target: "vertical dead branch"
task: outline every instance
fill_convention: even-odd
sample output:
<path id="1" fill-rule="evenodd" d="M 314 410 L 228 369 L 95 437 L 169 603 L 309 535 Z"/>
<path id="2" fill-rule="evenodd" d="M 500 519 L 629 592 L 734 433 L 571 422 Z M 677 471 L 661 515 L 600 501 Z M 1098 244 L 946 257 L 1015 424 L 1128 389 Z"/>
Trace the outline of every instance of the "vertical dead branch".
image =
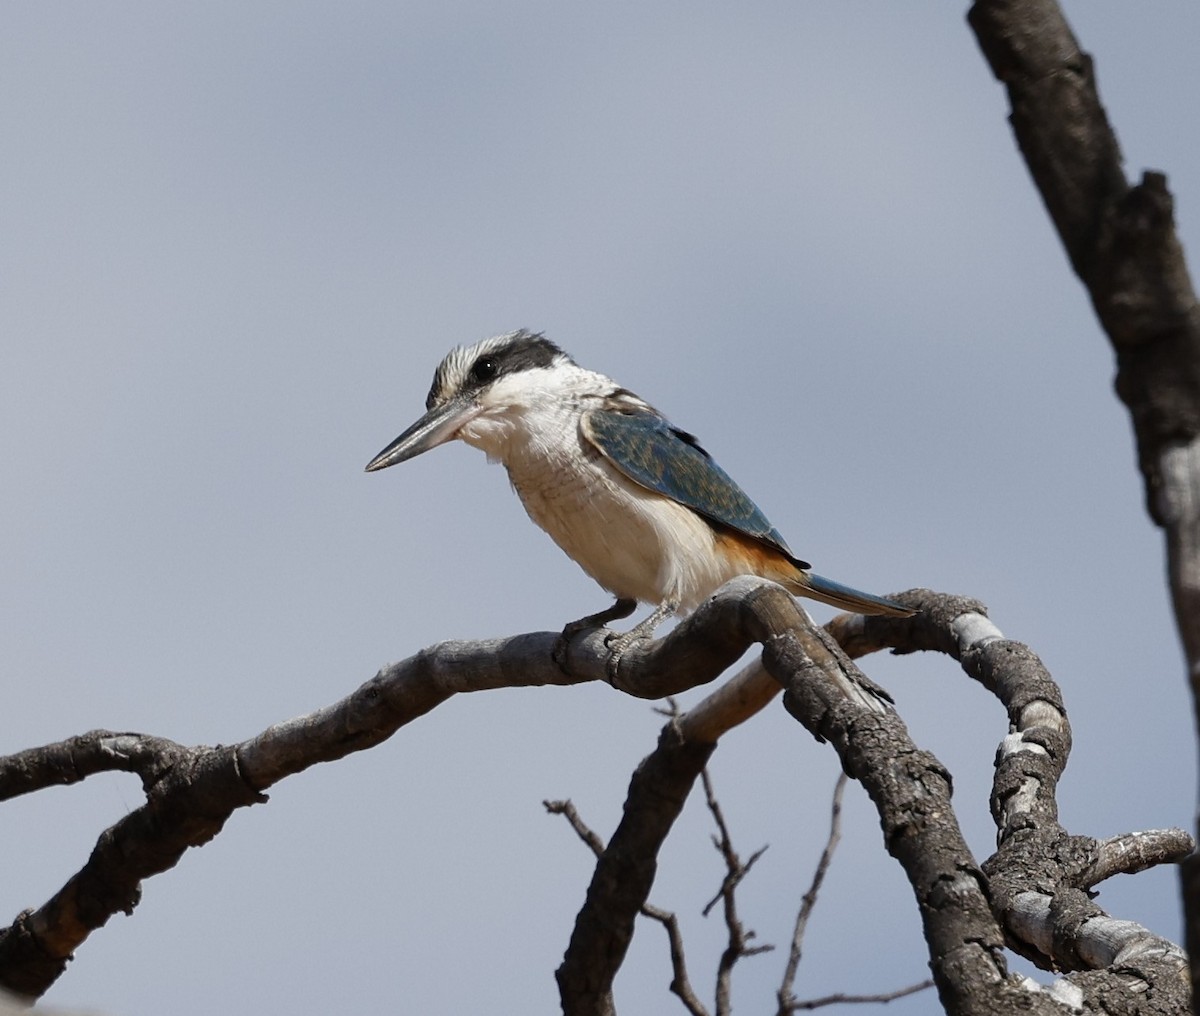
<path id="1" fill-rule="evenodd" d="M 1176 619 L 1186 656 L 1198 733 L 1200 729 L 1200 310 L 1173 219 L 1173 200 L 1163 174 L 1149 171 L 1131 188 L 1122 169 L 1120 149 L 1099 97 L 1091 58 L 1081 51 L 1055 0 L 976 0 L 968 18 L 994 74 L 1007 88 L 1016 140 L 1065 247 L 1117 355 L 1116 392 L 1128 407 L 1135 433 L 1148 513 L 1166 535 L 1168 570 Z M 1200 982 L 1200 858 L 1185 862 L 1182 878 L 1192 982 Z"/>

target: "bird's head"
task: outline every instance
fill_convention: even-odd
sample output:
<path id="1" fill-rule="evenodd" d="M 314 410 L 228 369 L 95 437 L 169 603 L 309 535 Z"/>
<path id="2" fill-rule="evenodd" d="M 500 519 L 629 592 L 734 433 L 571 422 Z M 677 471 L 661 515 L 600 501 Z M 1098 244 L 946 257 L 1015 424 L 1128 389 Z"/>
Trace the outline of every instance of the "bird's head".
<path id="1" fill-rule="evenodd" d="M 438 366 L 426 402 L 427 412 L 370 461 L 365 470 L 373 472 L 404 461 L 461 436 L 492 454 L 495 450 L 489 447 L 487 421 L 502 425 L 501 420 L 530 401 L 533 392 L 552 388 L 557 369 L 574 367 L 573 361 L 542 334 L 519 330 L 451 350 Z"/>

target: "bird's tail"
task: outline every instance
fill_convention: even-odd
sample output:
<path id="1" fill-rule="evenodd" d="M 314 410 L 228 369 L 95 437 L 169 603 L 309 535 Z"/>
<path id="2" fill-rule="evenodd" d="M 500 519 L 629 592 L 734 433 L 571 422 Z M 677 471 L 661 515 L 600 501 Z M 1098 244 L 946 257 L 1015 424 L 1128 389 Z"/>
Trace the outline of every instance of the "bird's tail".
<path id="1" fill-rule="evenodd" d="M 804 572 L 790 584 L 793 592 L 854 613 L 903 617 L 912 615 L 916 612 L 891 600 L 852 588 L 810 572 Z"/>

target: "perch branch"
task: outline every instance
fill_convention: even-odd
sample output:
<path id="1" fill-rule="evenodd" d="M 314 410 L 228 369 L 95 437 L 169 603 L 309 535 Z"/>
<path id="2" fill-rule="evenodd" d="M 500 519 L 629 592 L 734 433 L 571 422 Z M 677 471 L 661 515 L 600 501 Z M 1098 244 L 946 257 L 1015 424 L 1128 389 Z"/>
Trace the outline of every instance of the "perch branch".
<path id="1" fill-rule="evenodd" d="M 304 716 L 282 722 L 237 745 L 184 747 L 149 735 L 99 731 L 0 759 L 0 796 L 13 796 L 113 769 L 138 773 L 147 791 L 146 802 L 102 834 L 86 864 L 46 904 L 20 914 L 9 928 L 0 931 L 0 986 L 36 999 L 60 976 L 74 951 L 115 913 L 132 911 L 140 899 L 141 881 L 174 866 L 187 848 L 204 844 L 219 832 L 232 811 L 266 800 L 261 793 L 282 779 L 315 765 L 375 746 L 455 694 L 519 686 L 565 685 L 607 680 L 607 653 L 602 630 L 578 634 L 570 643 L 570 673 L 559 667 L 552 654 L 559 633 L 538 633 L 474 642 L 444 642 L 387 667 L 343 700 Z M 734 583 L 724 588 L 686 623 L 648 650 L 640 647 L 629 654 L 644 660 L 644 670 L 624 668 L 635 694 L 656 697 L 712 680 L 753 641 L 753 612 L 741 609 L 742 597 L 756 597 L 760 583 Z M 691 742 L 679 750 L 680 757 L 706 753 Z"/>
<path id="2" fill-rule="evenodd" d="M 612 1011 L 612 983 L 629 946 L 635 919 L 646 899 L 656 870 L 658 852 L 715 745 L 715 738 L 736 719 L 748 716 L 765 701 L 759 676 L 750 667 L 738 674 L 738 689 L 731 694 L 713 693 L 702 703 L 699 721 L 688 714 L 674 718 L 663 731 L 657 749 L 643 760 L 633 775 L 622 819 L 597 867 L 557 976 L 563 1009 L 569 1016 L 598 1016 Z M 745 576 L 725 584 L 701 609 L 681 623 L 667 638 L 648 644 L 636 644 L 621 659 L 616 683 L 632 694 L 653 698 L 675 693 L 680 677 L 691 673 L 693 685 L 711 679 L 712 660 L 727 668 L 754 642 L 767 643 L 796 627 L 811 629 L 811 622 L 795 600 L 778 585 Z M 862 674 L 846 672 L 832 678 L 833 691 L 870 716 L 889 710 L 879 689 Z M 567 665 L 573 668 L 576 645 L 586 650 L 604 637 L 593 633 L 572 640 Z"/>
<path id="3" fill-rule="evenodd" d="M 15 794 L 110 768 L 135 770 L 147 787 L 147 802 L 103 834 L 87 864 L 41 908 L 23 913 L 0 937 L 0 982 L 28 996 L 38 996 L 59 975 L 72 951 L 111 916 L 137 905 L 141 880 L 174 865 L 185 850 L 214 837 L 232 811 L 263 800 L 262 791 L 293 772 L 373 746 L 456 693 L 522 685 L 568 684 L 607 678 L 603 633 L 593 631 L 572 640 L 570 675 L 553 663 L 554 632 L 472 643 L 442 643 L 385 669 L 347 698 L 308 716 L 280 723 L 237 746 L 187 748 L 140 735 L 97 732 L 44 750 L 0 759 L 0 785 Z M 682 686 L 686 670 L 694 683 L 704 683 L 755 640 L 763 643 L 766 670 L 787 689 L 785 704 L 816 735 L 833 741 L 849 774 L 863 782 L 881 811 L 889 850 L 902 861 L 922 904 L 936 978 L 947 963 L 972 972 L 992 989 L 1011 991 L 977 870 L 957 831 L 948 799 L 949 781 L 935 758 L 913 747 L 899 719 L 828 634 L 815 630 L 790 596 L 769 582 L 735 580 L 664 640 L 634 649 L 622 660 L 621 680 L 640 695 Z M 753 690 L 762 676 L 749 668 L 735 678 L 740 688 L 712 693 L 691 713 L 674 718 L 633 777 L 621 824 L 600 859 L 558 977 L 567 1012 L 610 1012 L 612 981 L 652 882 L 658 850 L 715 745 L 712 737 L 764 697 Z M 934 649 L 951 655 L 1006 703 L 1015 729 L 997 776 L 1001 848 L 1023 841 L 1021 827 L 1054 822 L 1053 790 L 1070 741 L 1057 690 L 1029 652 L 1002 638 L 976 602 L 917 590 L 899 597 L 922 612 L 912 618 L 835 623 L 830 630 L 855 632 L 855 648 Z M 1179 951 L 1161 940 L 1130 935 L 1128 921 L 1106 928 L 1092 912 L 1086 925 L 1104 931 L 1095 942 L 1079 934 L 1079 970 L 1112 955 L 1138 961 L 1137 974 L 1154 983 L 1153 959 L 1177 973 Z M 1122 840 L 1104 850 L 1081 850 L 1071 875 L 1078 887 L 1111 869 L 1116 856 L 1152 861 L 1172 854 L 1165 843 L 1150 839 L 1134 852 Z M 1009 908 L 998 906 L 1008 935 L 1044 957 L 1039 904 L 1015 881 Z M 1044 774 L 1014 767 L 1008 784 L 1004 759 L 1042 758 L 1058 759 Z M 944 1003 L 965 1000 L 955 996 L 938 980 Z M 1116 953 L 1101 946 L 1121 932 Z M 1009 662 L 1020 661 L 1025 669 L 1014 678 Z M 1055 938 L 1055 962 L 1065 957 Z"/>
<path id="4" fill-rule="evenodd" d="M 187 847 L 201 845 L 217 833 L 233 810 L 262 800 L 258 793 L 309 766 L 372 747 L 455 694 L 510 686 L 563 685 L 607 678 L 603 631 L 577 636 L 571 647 L 572 674 L 563 673 L 550 656 L 557 634 L 539 633 L 479 642 L 445 642 L 385 669 L 345 699 L 313 713 L 275 725 L 241 744 L 223 747 L 186 747 L 149 735 L 98 731 L 0 759 L 0 799 L 76 781 L 105 770 L 137 772 L 148 794 L 147 803 L 104 833 L 86 866 L 48 904 L 23 914 L 0 937 L 0 984 L 36 998 L 60 975 L 73 951 L 116 912 L 129 912 L 138 902 L 141 880 L 172 867 Z M 716 622 L 710 627 L 699 617 L 661 642 L 633 683 L 638 694 L 655 696 L 714 679 L 750 642 L 739 626 L 738 589 L 717 596 L 708 609 Z"/>

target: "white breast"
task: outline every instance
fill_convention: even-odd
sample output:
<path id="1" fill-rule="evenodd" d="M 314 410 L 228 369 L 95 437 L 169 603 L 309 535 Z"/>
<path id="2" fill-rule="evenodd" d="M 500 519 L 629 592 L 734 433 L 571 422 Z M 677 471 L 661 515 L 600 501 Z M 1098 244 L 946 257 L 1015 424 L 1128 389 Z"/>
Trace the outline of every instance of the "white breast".
<path id="1" fill-rule="evenodd" d="M 560 388 L 541 399 L 524 391 L 518 407 L 499 391 L 496 412 L 486 412 L 466 426 L 459 436 L 506 466 L 511 482 L 531 518 L 598 583 L 614 595 L 656 604 L 670 598 L 687 611 L 740 571 L 717 552 L 712 528 L 692 511 L 625 478 L 581 435 L 579 424 L 586 396 L 566 397 Z M 580 370 L 594 391 L 596 374 Z"/>

